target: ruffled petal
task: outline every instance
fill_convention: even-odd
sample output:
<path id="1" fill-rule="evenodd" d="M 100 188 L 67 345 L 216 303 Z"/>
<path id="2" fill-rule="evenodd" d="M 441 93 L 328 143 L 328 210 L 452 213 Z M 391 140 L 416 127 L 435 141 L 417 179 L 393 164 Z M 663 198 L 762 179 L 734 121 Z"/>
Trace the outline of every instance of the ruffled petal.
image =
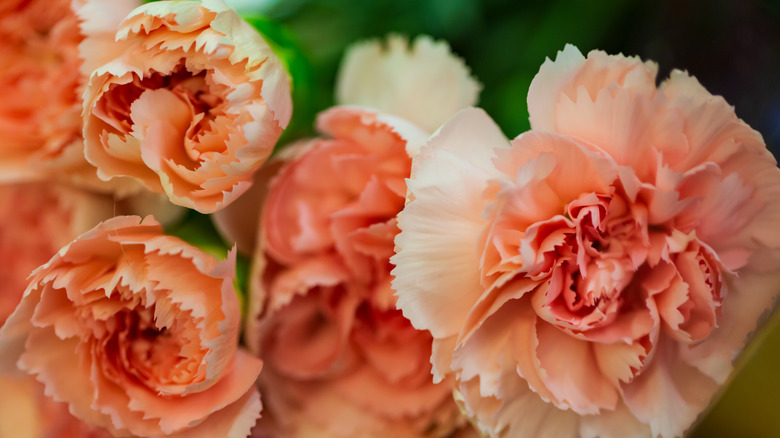
<path id="1" fill-rule="evenodd" d="M 385 41 L 369 41 L 356 44 L 348 48 L 337 77 L 336 88 L 336 99 L 338 104 L 364 106 L 401 117 L 432 133 L 458 111 L 476 104 L 481 85 L 471 76 L 463 61 L 453 55 L 445 42 L 433 40 L 426 36 L 418 36 L 410 45 L 403 36 L 392 35 Z"/>
<path id="2" fill-rule="evenodd" d="M 429 329 L 437 339 L 454 334 L 481 293 L 479 265 L 475 236 L 479 234 L 483 224 L 480 205 L 484 205 L 481 195 L 487 181 L 496 171 L 490 170 L 494 147 L 507 147 L 507 141 L 496 125 L 480 110 L 463 110 L 436 133 L 413 162 L 413 178 L 409 186 L 411 201 L 399 216 L 398 221 L 401 232 L 396 239 L 397 254 L 390 260 L 395 265 L 393 286 L 399 292 L 397 305 L 417 329 Z M 438 305 L 443 298 L 452 305 L 444 306 Z"/>
<path id="3" fill-rule="evenodd" d="M 630 411 L 642 422 L 649 425 L 653 436 L 660 436 L 666 438 L 681 436 L 708 404 L 718 388 L 717 383 L 698 370 L 680 360 L 678 346 L 672 341 L 663 338 L 656 349 L 653 359 L 644 369 L 642 373 L 629 384 L 623 386 L 623 398 Z"/>

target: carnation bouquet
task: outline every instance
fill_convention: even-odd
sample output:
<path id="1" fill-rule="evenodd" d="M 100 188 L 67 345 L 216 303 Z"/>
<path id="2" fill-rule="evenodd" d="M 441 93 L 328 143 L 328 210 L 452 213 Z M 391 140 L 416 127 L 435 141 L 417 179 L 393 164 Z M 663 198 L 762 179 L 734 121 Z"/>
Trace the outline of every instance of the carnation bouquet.
<path id="1" fill-rule="evenodd" d="M 365 40 L 324 2 L 77 0 L 5 0 L 0 7 L 0 204 L 5 222 L 0 230 L 3 286 L 0 295 L 0 438 L 129 437 L 408 438 L 647 437 L 716 436 L 713 418 L 750 398 L 776 409 L 780 385 L 759 370 L 770 366 L 779 318 L 772 317 L 780 292 L 780 170 L 764 136 L 693 74 L 643 58 L 549 41 L 517 55 L 529 66 L 500 86 L 480 59 L 495 55 L 494 72 L 513 65 L 497 44 L 463 57 L 426 25 L 400 25 L 394 13 Z M 564 27 L 573 14 L 592 19 L 602 5 L 583 11 L 557 0 L 537 32 L 570 32 L 573 44 L 584 40 L 578 29 Z M 424 24 L 490 10 L 465 3 L 448 7 L 425 2 Z M 767 383 L 764 395 L 739 395 L 748 373 Z M 501 31 L 481 27 L 486 35 L 509 35 L 521 25 L 492 16 Z M 780 432 L 769 424 L 748 436 L 772 436 Z M 364 18 L 382 7 L 365 5 Z"/>

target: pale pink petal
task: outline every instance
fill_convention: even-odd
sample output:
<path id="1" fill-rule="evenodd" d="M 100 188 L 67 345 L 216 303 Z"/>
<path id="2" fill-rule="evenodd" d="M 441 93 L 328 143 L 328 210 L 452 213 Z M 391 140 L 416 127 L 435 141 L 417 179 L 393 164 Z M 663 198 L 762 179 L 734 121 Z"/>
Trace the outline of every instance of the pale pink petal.
<path id="1" fill-rule="evenodd" d="M 580 414 L 596 414 L 602 409 L 610 410 L 615 408 L 620 395 L 618 389 L 602 374 L 594 353 L 591 349 L 589 343 L 577 339 L 563 332 L 558 328 L 546 323 L 539 323 L 537 327 L 538 346 L 537 353 L 541 369 L 546 373 L 545 384 L 556 397 L 576 412 Z M 576 361 L 579 366 L 573 367 L 569 366 L 572 361 Z"/>
<path id="2" fill-rule="evenodd" d="M 550 178 L 550 183 L 554 191 L 563 202 L 568 202 L 575 199 L 585 192 L 605 193 L 617 175 L 617 167 L 611 159 L 597 151 L 589 150 L 587 146 L 580 145 L 569 137 L 540 132 L 531 131 L 520 135 L 511 142 L 512 148 L 502 152 L 496 160 L 496 167 L 507 173 L 510 177 L 514 177 L 519 169 L 527 164 L 534 158 L 546 152 L 554 154 L 557 158 L 555 174 L 568 176 L 565 178 Z"/>
<path id="3" fill-rule="evenodd" d="M 555 119 L 555 109 L 561 90 L 566 83 L 572 80 L 575 75 L 585 62 L 585 58 L 575 46 L 568 44 L 558 52 L 555 61 L 546 58 L 538 73 L 533 79 L 529 88 L 527 99 L 532 129 L 543 131 L 554 131 L 556 126 Z"/>
<path id="4" fill-rule="evenodd" d="M 732 107 L 721 96 L 714 96 L 707 92 L 695 78 L 682 71 L 673 70 L 668 80 L 659 88 L 672 102 L 680 114 L 686 121 L 684 132 L 686 137 L 688 147 L 685 155 L 676 160 L 667 160 L 675 170 L 686 171 L 709 161 L 719 164 L 725 164 L 729 158 L 738 152 L 767 153 L 761 135 L 737 117 Z"/>
<path id="5" fill-rule="evenodd" d="M 88 77 L 95 69 L 112 60 L 125 44 L 115 41 L 115 33 L 126 16 L 134 9 L 142 4 L 142 0 L 122 0 L 107 2 L 100 0 L 72 0 L 72 6 L 79 19 L 79 28 L 85 37 L 79 46 L 79 55 L 82 60 L 81 72 Z"/>
<path id="6" fill-rule="evenodd" d="M 780 233 L 774 225 L 780 217 L 780 208 L 775 201 L 780 194 L 780 172 L 773 158 L 769 158 L 767 150 L 755 154 L 744 153 L 730 158 L 721 168 L 725 176 L 719 187 L 718 195 L 711 195 L 723 204 L 732 206 L 740 214 L 735 214 L 719 226 L 715 222 L 716 217 L 723 217 L 721 211 L 715 207 L 710 211 L 704 211 L 700 217 L 700 222 L 710 234 L 708 240 L 702 239 L 713 247 L 718 254 L 751 249 L 756 252 L 750 258 L 750 265 L 756 269 L 767 269 L 767 266 L 774 266 L 777 261 L 769 252 L 761 251 L 765 248 L 780 248 Z M 733 199 L 722 199 L 727 194 L 731 195 Z M 712 218 L 708 217 L 707 213 L 714 213 Z"/>
<path id="7" fill-rule="evenodd" d="M 431 133 L 461 109 L 475 105 L 481 85 L 470 76 L 468 69 L 461 60 L 454 56 L 445 42 L 433 40 L 426 36 L 418 36 L 411 44 L 402 36 L 390 35 L 385 42 L 374 40 L 355 44 L 348 48 L 341 65 L 336 84 L 336 99 L 338 104 L 359 105 L 402 117 Z"/>
<path id="8" fill-rule="evenodd" d="M 649 426 L 639 421 L 627 408 L 622 401 L 614 411 L 603 411 L 597 415 L 592 415 L 582 416 L 580 422 L 580 434 L 581 438 L 622 438 L 626 437 L 647 438 L 653 437 Z"/>
<path id="9" fill-rule="evenodd" d="M 36 330 L 30 334 L 27 341 L 39 348 L 26 352 L 20 356 L 20 367 L 35 376 L 37 380 L 46 386 L 45 394 L 59 402 L 68 402 L 71 413 L 82 420 L 101 427 L 112 428 L 109 418 L 93 408 L 92 404 L 94 399 L 94 383 L 90 380 L 89 363 L 84 363 L 78 359 L 76 350 L 79 346 L 78 338 L 60 339 L 50 330 Z"/>
<path id="10" fill-rule="evenodd" d="M 505 371 L 504 364 L 510 362 L 518 352 L 512 350 L 512 340 L 513 331 L 501 329 L 508 324 L 514 324 L 515 312 L 520 306 L 514 301 L 501 308 L 499 312 L 486 320 L 480 330 L 464 342 L 459 344 L 453 352 L 451 368 L 455 369 L 460 380 L 465 381 L 473 380 L 479 383 L 479 394 L 483 397 L 494 397 L 503 390 L 501 379 Z M 524 321 L 521 319 L 516 325 L 523 326 Z"/>
<path id="11" fill-rule="evenodd" d="M 432 342 L 432 349 L 431 358 L 433 381 L 437 383 L 441 382 L 452 371 L 452 356 L 457 344 L 457 334 L 446 338 L 434 338 Z"/>
<path id="12" fill-rule="evenodd" d="M 406 143 L 405 149 L 409 155 L 413 156 L 426 140 L 429 134 L 406 119 L 382 112 L 370 107 L 354 107 L 346 105 L 334 107 L 319 114 L 316 121 L 317 129 L 321 132 L 337 138 L 350 139 L 368 148 L 379 148 L 366 141 L 365 127 L 377 125 L 382 129 L 378 132 L 370 134 L 376 136 L 379 142 L 385 134 L 381 131 L 389 131 L 398 136 Z"/>
<path id="13" fill-rule="evenodd" d="M 733 363 L 751 335 L 769 315 L 769 310 L 776 301 L 779 292 L 777 286 L 780 282 L 780 271 L 762 272 L 742 271 L 738 277 L 729 276 L 724 280 L 728 291 L 723 301 L 718 327 L 708 338 L 697 344 L 681 347 L 679 351 L 680 360 L 696 368 L 719 384 L 723 384 L 733 370 Z"/>
<path id="14" fill-rule="evenodd" d="M 594 145 L 607 153 L 617 164 L 631 166 L 641 181 L 650 181 L 656 168 L 656 160 L 654 148 L 663 147 L 669 143 L 678 143 L 677 139 L 682 137 L 682 122 L 677 118 L 660 112 L 651 97 L 641 95 L 635 96 L 625 89 L 620 89 L 613 92 L 605 88 L 592 97 L 581 87 L 575 96 L 562 98 L 557 107 L 556 116 L 556 132 L 574 137 Z"/>
<path id="15" fill-rule="evenodd" d="M 193 428 L 165 436 L 181 438 L 188 438 L 211 437 L 242 438 L 249 436 L 251 430 L 260 416 L 262 405 L 257 388 L 253 388 L 240 398 L 229 405 L 210 415 L 203 421 Z"/>
<path id="16" fill-rule="evenodd" d="M 534 392 L 528 388 L 525 382 L 510 369 L 505 371 L 505 375 L 502 379 L 502 391 L 507 395 L 505 399 L 490 397 L 481 397 L 479 393 L 479 383 L 476 379 L 461 383 L 458 388 L 466 403 L 465 408 L 467 413 L 477 419 L 477 426 L 487 436 L 498 438 L 577 438 L 579 418 L 573 411 L 559 409 L 552 404 L 544 401 Z"/>
<path id="17" fill-rule="evenodd" d="M 480 279 L 476 241 L 471 237 L 478 234 L 484 224 L 477 208 L 472 210 L 471 205 L 485 203 L 480 197 L 490 175 L 492 147 L 506 147 L 507 142 L 495 124 L 480 110 L 464 110 L 443 126 L 422 150 L 412 166 L 414 179 L 410 187 L 410 195 L 413 199 L 399 216 L 398 223 L 402 231 L 396 239 L 397 253 L 391 260 L 395 265 L 393 287 L 400 291 L 398 305 L 417 328 L 430 330 L 435 337 L 445 337 L 456 333 L 459 324 L 480 295 Z M 449 306 L 439 306 L 444 293 Z M 441 253 L 451 254 L 446 260 L 440 257 Z M 477 148 L 468 148 L 475 144 L 482 144 Z M 436 186 L 447 187 L 445 192 Z M 443 168 L 451 169 L 442 173 Z"/>
<path id="18" fill-rule="evenodd" d="M 238 350 L 231 368 L 227 370 L 220 380 L 205 390 L 179 398 L 166 398 L 150 392 L 148 388 L 129 386 L 125 389 L 129 398 L 128 408 L 135 411 L 144 412 L 146 417 L 159 418 L 159 428 L 167 434 L 186 429 L 195 421 L 206 418 L 233 404 L 238 403 L 253 391 L 247 389 L 252 387 L 262 367 L 262 362 L 258 359 L 244 351 Z M 258 412 L 246 413 L 257 418 Z"/>
<path id="19" fill-rule="evenodd" d="M 560 402 L 545 385 L 546 372 L 541 366 L 537 352 L 539 347 L 539 339 L 537 335 L 537 319 L 529 305 L 513 306 L 518 313 L 512 322 L 513 327 L 510 336 L 510 340 L 518 375 L 526 381 L 530 389 L 538 395 L 544 401 L 561 407 Z"/>
<path id="20" fill-rule="evenodd" d="M 661 436 L 665 438 L 681 436 L 708 404 L 718 388 L 717 383 L 698 370 L 680 360 L 678 346 L 672 341 L 662 338 L 653 358 L 640 375 L 629 384 L 623 386 L 623 398 L 629 409 L 638 420 L 650 426 L 653 436 Z"/>

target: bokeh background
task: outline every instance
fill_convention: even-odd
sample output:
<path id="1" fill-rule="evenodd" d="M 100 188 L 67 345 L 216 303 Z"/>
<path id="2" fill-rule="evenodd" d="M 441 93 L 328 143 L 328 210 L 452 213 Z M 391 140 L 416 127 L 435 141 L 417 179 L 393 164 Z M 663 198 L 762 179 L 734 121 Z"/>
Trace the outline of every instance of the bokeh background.
<path id="1" fill-rule="evenodd" d="M 647 1 L 600 0 L 556 0 L 540 2 L 501 0 L 227 0 L 246 16 L 255 16 L 253 23 L 278 43 L 291 68 L 295 83 L 295 112 L 287 140 L 311 134 L 315 113 L 333 104 L 333 84 L 338 65 L 346 47 L 355 41 L 398 33 L 413 37 L 421 33 L 447 40 L 484 86 L 479 103 L 511 138 L 529 128 L 526 97 L 529 84 L 546 57 L 553 57 L 567 42 L 578 46 L 583 53 L 595 48 L 656 61 L 660 67 L 659 82 L 674 68 L 690 71 L 712 93 L 724 96 L 736 109 L 737 114 L 763 135 L 769 148 L 777 157 L 780 146 L 780 0 L 669 0 Z M 767 317 L 763 328 L 738 364 L 738 371 L 718 401 L 688 436 L 698 438 L 737 437 L 780 437 L 780 312 Z"/>

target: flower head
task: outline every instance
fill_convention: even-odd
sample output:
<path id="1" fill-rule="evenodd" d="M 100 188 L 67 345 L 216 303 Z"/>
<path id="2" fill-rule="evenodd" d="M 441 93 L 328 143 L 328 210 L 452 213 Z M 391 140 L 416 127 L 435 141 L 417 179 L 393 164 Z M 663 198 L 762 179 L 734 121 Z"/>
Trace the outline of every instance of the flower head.
<path id="1" fill-rule="evenodd" d="M 232 202 L 250 186 L 252 175 L 268 157 L 291 115 L 289 78 L 281 62 L 260 35 L 220 0 L 207 0 L 203 2 L 156 2 L 137 8 L 126 17 L 116 33 L 116 44 L 99 47 L 113 55 L 93 56 L 92 63 L 99 59 L 110 59 L 92 73 L 85 96 L 84 111 L 85 156 L 97 168 L 99 177 L 106 180 L 119 176 L 133 176 L 151 190 L 166 194 L 173 203 L 207 213 L 213 212 Z"/>
<path id="2" fill-rule="evenodd" d="M 442 436 L 457 427 L 460 415 L 447 385 L 434 385 L 430 380 L 430 334 L 414 329 L 396 308 L 390 287 L 389 258 L 393 252 L 393 239 L 397 232 L 395 215 L 403 207 L 411 161 L 407 148 L 425 138 L 423 132 L 400 119 L 359 109 L 338 107 L 320 114 L 317 127 L 327 137 L 300 144 L 285 152 L 286 160 L 272 183 L 264 203 L 253 270 L 250 309 L 246 339 L 269 366 L 260 379 L 269 413 L 260 430 L 285 436 L 307 436 L 346 437 L 355 436 L 392 437 Z"/>
<path id="3" fill-rule="evenodd" d="M 483 111 L 463 110 L 432 137 L 415 159 L 409 204 L 399 218 L 398 255 L 394 257 L 398 305 L 417 328 L 430 330 L 434 338 L 433 368 L 438 376 L 455 375 L 468 412 L 490 436 L 534 436 L 541 427 L 557 436 L 679 436 L 690 426 L 728 376 L 732 361 L 776 293 L 779 240 L 773 224 L 780 213 L 780 172 L 759 135 L 737 117 L 723 99 L 709 95 L 694 78 L 676 70 L 660 88 L 655 85 L 656 65 L 595 51 L 585 57 L 568 45 L 555 61 L 547 61 L 533 81 L 528 97 L 532 129 L 509 143 Z"/>
<path id="4" fill-rule="evenodd" d="M 47 263 L 34 272 L 20 304 L 0 330 L 0 371 L 18 370 L 35 377 L 55 401 L 67 403 L 71 412 L 82 421 L 107 429 L 116 435 L 153 436 L 177 433 L 184 436 L 247 436 L 259 415 L 260 401 L 254 383 L 263 363 L 237 348 L 240 319 L 238 300 L 233 287 L 234 253 L 221 262 L 176 238 L 163 235 L 160 225 L 150 217 L 119 216 L 101 223 L 63 248 Z"/>

